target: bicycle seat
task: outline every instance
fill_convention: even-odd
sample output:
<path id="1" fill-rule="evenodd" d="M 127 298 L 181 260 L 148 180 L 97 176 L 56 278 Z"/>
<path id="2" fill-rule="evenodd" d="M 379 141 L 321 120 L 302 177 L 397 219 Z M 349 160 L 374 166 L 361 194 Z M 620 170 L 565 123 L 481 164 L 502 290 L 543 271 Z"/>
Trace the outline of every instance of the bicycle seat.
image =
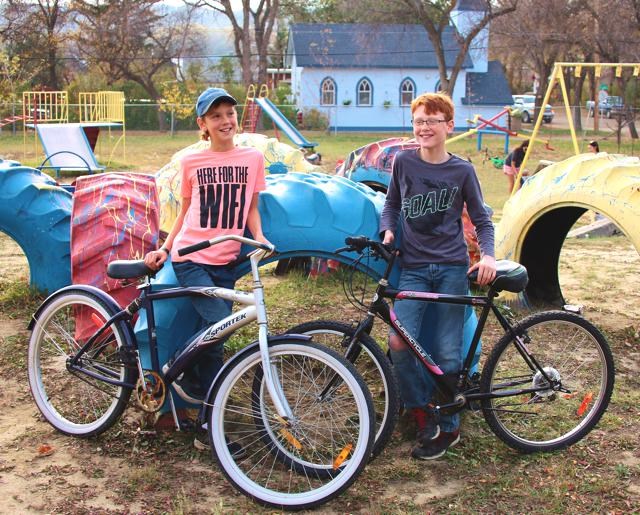
<path id="1" fill-rule="evenodd" d="M 156 271 L 152 270 L 146 266 L 142 260 L 116 260 L 109 263 L 107 267 L 107 276 L 113 279 L 131 279 L 141 277 L 146 275 L 151 276 L 155 275 Z"/>
<path id="2" fill-rule="evenodd" d="M 496 277 L 490 285 L 497 291 L 507 291 L 515 293 L 523 291 L 528 282 L 528 274 L 526 269 L 522 264 L 507 260 L 496 260 Z M 468 276 L 473 281 L 477 281 L 477 269 Z"/>

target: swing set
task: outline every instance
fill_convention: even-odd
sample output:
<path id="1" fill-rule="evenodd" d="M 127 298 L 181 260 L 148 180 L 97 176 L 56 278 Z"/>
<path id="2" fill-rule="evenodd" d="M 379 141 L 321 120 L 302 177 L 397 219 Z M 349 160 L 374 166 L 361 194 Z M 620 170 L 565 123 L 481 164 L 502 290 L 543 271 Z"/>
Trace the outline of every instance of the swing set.
<path id="1" fill-rule="evenodd" d="M 556 84 L 560 86 L 575 155 L 580 155 L 580 151 L 575 128 L 573 121 L 567 89 L 563 73 L 565 69 L 573 69 L 574 77 L 580 77 L 584 69 L 593 68 L 596 79 L 600 77 L 603 68 L 615 68 L 615 76 L 619 78 L 622 76 L 623 69 L 627 69 L 631 68 L 633 77 L 638 77 L 640 74 L 640 64 L 636 63 L 584 63 L 556 62 L 554 66 L 544 98 L 541 105 L 545 105 L 549 102 L 551 94 Z M 518 174 L 514 182 L 514 187 L 511 193 L 512 196 L 518 189 L 522 176 L 524 170 L 537 138 L 539 130 L 543 121 L 543 110 L 540 110 L 537 117 L 532 133 L 530 137 L 530 141 Z"/>

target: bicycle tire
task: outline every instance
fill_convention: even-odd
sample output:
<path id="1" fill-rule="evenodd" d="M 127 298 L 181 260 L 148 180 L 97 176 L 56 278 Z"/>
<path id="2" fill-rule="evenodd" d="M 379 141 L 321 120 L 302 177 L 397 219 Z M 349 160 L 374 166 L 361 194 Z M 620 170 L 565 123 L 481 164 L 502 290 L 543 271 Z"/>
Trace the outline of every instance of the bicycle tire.
<path id="1" fill-rule="evenodd" d="M 373 407 L 368 389 L 351 364 L 334 352 L 312 343 L 291 338 L 287 340 L 270 342 L 270 362 L 277 370 L 280 384 L 294 413 L 292 426 L 285 426 L 272 409 L 268 394 L 260 393 L 261 413 L 255 413 L 254 393 L 256 373 L 262 374 L 262 362 L 258 346 L 254 345 L 235 356 L 219 374 L 209 397 L 207 419 L 213 455 L 227 478 L 236 489 L 260 504 L 284 510 L 308 509 L 325 503 L 337 496 L 352 484 L 364 469 L 371 452 L 374 436 Z M 291 448 L 289 455 L 295 455 L 296 467 L 288 466 L 273 450 L 273 439 L 266 444 L 263 437 L 267 428 L 273 436 L 287 442 Z M 330 399 L 319 402 L 317 395 L 322 388 L 322 380 L 335 374 L 341 378 L 340 391 Z M 238 442 L 246 451 L 246 457 L 233 457 L 228 447 L 227 441 Z M 315 473 L 333 461 L 335 474 Z M 262 421 L 255 424 L 256 416 Z"/>
<path id="2" fill-rule="evenodd" d="M 118 419 L 126 407 L 131 394 L 132 388 L 110 384 L 83 374 L 70 372 L 67 367 L 67 360 L 98 328 L 105 321 L 114 315 L 115 311 L 96 295 L 86 291 L 69 289 L 47 298 L 34 323 L 28 347 L 28 375 L 31 393 L 40 412 L 51 425 L 64 434 L 81 437 L 95 436 L 109 429 Z M 111 325 L 109 331 L 96 344 L 94 351 L 86 354 L 80 364 L 95 373 L 104 374 L 130 384 L 136 380 L 137 370 L 123 362 L 121 349 L 126 340 L 124 322 Z"/>
<path id="3" fill-rule="evenodd" d="M 365 354 L 361 354 L 352 362 L 366 383 L 372 396 L 375 414 L 376 432 L 371 460 L 379 455 L 390 441 L 400 413 L 401 403 L 398 384 L 392 364 L 384 352 L 374 339 L 369 334 L 361 334 L 358 341 Z M 342 322 L 329 320 L 317 320 L 300 324 L 288 329 L 287 333 L 310 335 L 317 342 L 343 355 L 346 349 L 342 342 L 348 343 L 352 339 L 356 328 Z"/>
<path id="4" fill-rule="evenodd" d="M 508 445 L 524 453 L 562 449 L 579 441 L 596 425 L 607 408 L 613 389 L 615 372 L 612 354 L 604 335 L 588 321 L 576 314 L 560 311 L 548 311 L 527 317 L 514 327 L 515 334 L 523 338 L 525 346 L 552 379 L 560 379 L 563 390 L 555 391 L 551 389 L 515 396 L 483 400 L 481 404 L 485 419 L 494 433 Z M 493 393 L 520 387 L 527 388 L 548 384 L 540 372 L 533 370 L 518 351 L 510 334 L 505 334 L 491 351 L 482 373 L 480 385 L 481 391 Z"/>

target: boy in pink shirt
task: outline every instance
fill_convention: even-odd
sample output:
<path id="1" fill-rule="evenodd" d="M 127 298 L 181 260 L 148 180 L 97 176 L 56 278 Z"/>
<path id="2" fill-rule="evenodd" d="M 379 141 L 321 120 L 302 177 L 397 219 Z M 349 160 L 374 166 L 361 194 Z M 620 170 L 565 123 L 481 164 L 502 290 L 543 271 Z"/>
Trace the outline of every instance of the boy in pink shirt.
<path id="1" fill-rule="evenodd" d="M 237 101 L 222 88 L 208 88 L 199 97 L 196 104 L 197 121 L 203 139 L 211 141 L 210 148 L 184 156 L 181 161 L 181 210 L 163 246 L 145 255 L 145 263 L 152 269 L 159 270 L 170 254 L 174 271 L 181 286 L 212 286 L 234 288 L 235 278 L 229 263 L 237 258 L 241 245 L 231 240 L 182 257 L 176 252 L 181 248 L 219 236 L 232 234 L 243 235 L 247 227 L 255 240 L 269 243 L 263 234 L 258 207 L 259 192 L 265 189 L 264 156 L 256 148 L 236 147 L 233 141 L 238 125 L 235 107 Z M 192 398 L 202 399 L 223 363 L 223 345 L 217 345 L 191 370 L 177 382 Z M 192 297 L 193 304 L 202 319 L 202 329 L 231 314 L 231 302 L 209 297 Z"/>

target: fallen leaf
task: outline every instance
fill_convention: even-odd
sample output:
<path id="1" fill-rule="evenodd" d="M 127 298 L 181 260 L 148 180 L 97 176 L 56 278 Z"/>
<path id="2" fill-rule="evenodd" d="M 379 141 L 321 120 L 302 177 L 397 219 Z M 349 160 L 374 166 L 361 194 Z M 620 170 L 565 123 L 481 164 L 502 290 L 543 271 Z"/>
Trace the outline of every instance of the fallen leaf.
<path id="1" fill-rule="evenodd" d="M 41 444 L 38 448 L 38 456 L 40 457 L 44 457 L 52 455 L 55 451 L 55 450 L 51 445 L 47 444 Z"/>

